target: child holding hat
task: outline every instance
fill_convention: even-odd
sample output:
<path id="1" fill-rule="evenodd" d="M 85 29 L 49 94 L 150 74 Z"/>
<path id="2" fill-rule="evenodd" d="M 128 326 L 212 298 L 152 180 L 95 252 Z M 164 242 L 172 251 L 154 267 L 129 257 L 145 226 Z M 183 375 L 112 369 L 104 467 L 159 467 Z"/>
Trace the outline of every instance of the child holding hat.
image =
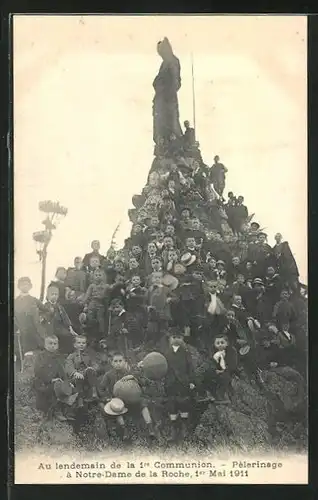
<path id="1" fill-rule="evenodd" d="M 118 426 L 119 433 L 123 439 L 127 439 L 127 431 L 125 422 L 123 415 L 128 411 L 121 399 L 117 398 L 113 398 L 113 390 L 115 383 L 130 373 L 130 368 L 125 357 L 125 355 L 120 352 L 113 352 L 111 356 L 111 364 L 112 368 L 105 373 L 98 385 L 98 393 L 100 401 L 99 405 L 103 414 L 109 415 L 111 417 L 117 417 L 116 422 Z"/>

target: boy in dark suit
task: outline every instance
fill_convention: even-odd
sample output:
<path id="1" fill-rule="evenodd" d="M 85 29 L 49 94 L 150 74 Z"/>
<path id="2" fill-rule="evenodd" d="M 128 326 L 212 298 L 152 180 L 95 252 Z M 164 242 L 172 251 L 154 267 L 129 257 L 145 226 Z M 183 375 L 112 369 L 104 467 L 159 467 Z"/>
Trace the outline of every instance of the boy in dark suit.
<path id="1" fill-rule="evenodd" d="M 185 438 L 187 431 L 187 424 L 189 416 L 189 412 L 191 407 L 191 392 L 195 388 L 193 364 L 191 356 L 184 343 L 183 334 L 177 329 L 169 329 L 169 346 L 164 352 L 168 365 L 168 370 L 165 379 L 165 389 L 168 400 L 168 409 L 171 426 L 171 433 L 170 440 L 175 441 L 178 437 Z M 178 416 L 180 416 L 181 422 L 181 428 L 178 427 Z"/>

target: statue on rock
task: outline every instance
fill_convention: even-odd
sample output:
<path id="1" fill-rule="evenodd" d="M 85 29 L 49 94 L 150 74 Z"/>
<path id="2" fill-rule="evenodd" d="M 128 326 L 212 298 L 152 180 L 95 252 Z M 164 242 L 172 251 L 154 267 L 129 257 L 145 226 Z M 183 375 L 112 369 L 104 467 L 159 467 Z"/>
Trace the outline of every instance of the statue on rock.
<path id="1" fill-rule="evenodd" d="M 155 94 L 153 101 L 153 139 L 157 145 L 161 139 L 169 140 L 172 133 L 178 138 L 182 136 L 182 130 L 179 121 L 179 114 L 177 93 L 181 86 L 180 65 L 179 59 L 174 55 L 169 41 L 166 37 L 157 44 L 157 50 L 163 61 L 161 64 L 159 71 L 153 83 Z"/>

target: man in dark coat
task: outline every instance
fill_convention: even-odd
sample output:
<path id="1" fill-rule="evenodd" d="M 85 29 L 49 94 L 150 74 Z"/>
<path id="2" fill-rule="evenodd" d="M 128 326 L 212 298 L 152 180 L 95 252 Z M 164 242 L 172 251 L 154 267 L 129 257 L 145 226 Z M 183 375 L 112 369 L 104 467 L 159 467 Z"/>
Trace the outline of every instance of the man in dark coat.
<path id="1" fill-rule="evenodd" d="M 183 138 L 184 144 L 184 148 L 186 148 L 194 146 L 195 142 L 195 129 L 191 127 L 190 128 L 190 123 L 187 119 L 186 121 L 184 121 L 185 130 Z"/>
<path id="2" fill-rule="evenodd" d="M 255 254 L 256 267 L 257 277 L 264 277 L 267 268 L 271 263 L 272 258 L 273 254 L 272 248 L 270 246 L 267 242 L 267 237 L 266 233 L 260 232 L 258 235 L 258 242 L 256 245 L 255 251 L 256 255 Z"/>
<path id="3" fill-rule="evenodd" d="M 273 252 L 276 262 L 277 268 L 284 282 L 287 283 L 294 289 L 298 288 L 299 277 L 299 273 L 297 265 L 288 243 L 287 241 L 283 241 L 283 237 L 279 232 L 275 236 L 276 245 L 273 248 Z"/>
<path id="4" fill-rule="evenodd" d="M 243 204 L 244 200 L 244 196 L 238 196 L 237 201 L 235 205 L 232 209 L 230 213 L 231 215 L 231 220 L 232 226 L 231 226 L 235 233 L 240 233 L 241 231 L 242 226 L 245 222 L 248 216 L 248 211 L 247 207 Z"/>
<path id="5" fill-rule="evenodd" d="M 17 343 L 15 350 L 17 354 L 23 357 L 26 352 L 32 352 L 36 350 L 43 349 L 44 343 L 45 331 L 40 321 L 40 317 L 39 313 L 45 309 L 41 301 L 30 295 L 29 291 L 31 290 L 32 286 L 31 279 L 27 277 L 23 277 L 18 280 L 18 287 L 20 291 L 20 295 L 14 300 L 14 325 Z"/>

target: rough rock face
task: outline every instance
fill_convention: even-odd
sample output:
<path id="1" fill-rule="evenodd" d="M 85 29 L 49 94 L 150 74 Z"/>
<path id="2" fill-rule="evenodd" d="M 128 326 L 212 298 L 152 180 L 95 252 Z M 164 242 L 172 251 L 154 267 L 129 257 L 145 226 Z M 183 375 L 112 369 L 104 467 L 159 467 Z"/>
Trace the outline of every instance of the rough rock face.
<path id="1" fill-rule="evenodd" d="M 287 413 L 292 413 L 304 410 L 306 401 L 305 383 L 301 375 L 290 367 L 278 367 L 270 371 L 264 371 L 264 380 L 268 391 L 271 395 L 276 396 L 283 410 Z"/>
<path id="2" fill-rule="evenodd" d="M 238 411 L 231 406 L 212 405 L 204 412 L 196 429 L 194 435 L 196 441 L 204 447 L 221 447 L 233 449 L 234 448 L 247 449 L 256 448 L 263 449 L 269 446 L 271 442 L 271 437 L 268 430 L 268 427 L 265 421 L 255 416 L 247 415 Z"/>

